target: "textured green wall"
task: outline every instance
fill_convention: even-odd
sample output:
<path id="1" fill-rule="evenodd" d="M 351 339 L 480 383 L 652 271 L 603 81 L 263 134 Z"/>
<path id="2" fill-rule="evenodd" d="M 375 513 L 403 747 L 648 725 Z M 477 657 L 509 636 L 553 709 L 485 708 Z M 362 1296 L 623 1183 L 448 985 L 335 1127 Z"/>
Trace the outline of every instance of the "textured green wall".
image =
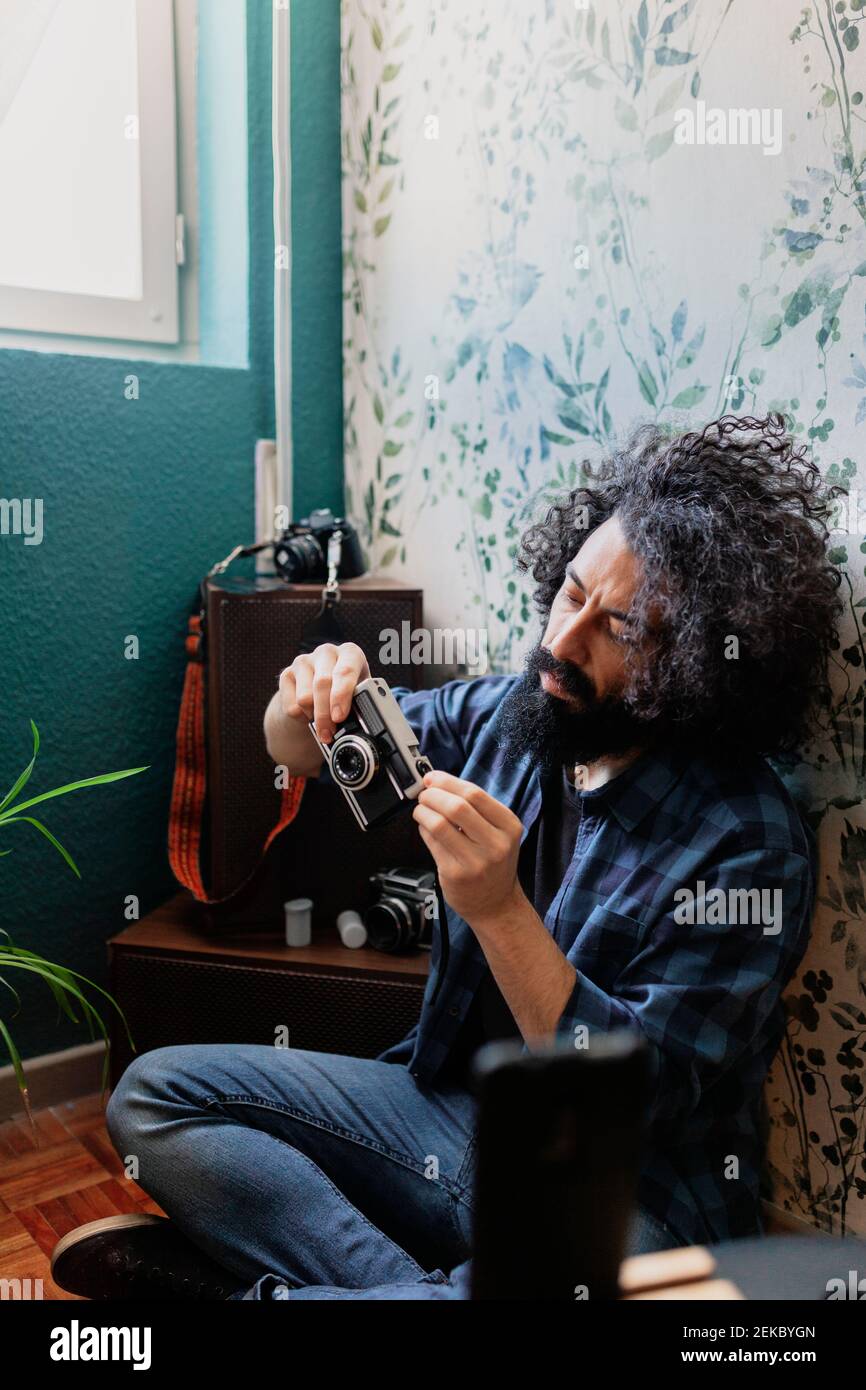
<path id="1" fill-rule="evenodd" d="M 166 831 L 186 619 L 199 580 L 210 564 L 253 531 L 252 458 L 256 437 L 273 435 L 273 264 L 270 102 L 270 5 L 250 0 L 248 11 L 250 245 L 250 369 L 238 370 L 0 351 L 0 497 L 44 498 L 44 541 L 27 547 L 20 538 L 0 537 L 3 618 L 0 627 L 0 781 L 8 787 L 30 756 L 29 717 L 39 725 L 43 747 L 31 785 L 35 792 L 101 771 L 149 763 L 150 771 L 132 780 L 48 803 L 44 821 L 76 857 L 84 879 L 79 883 L 37 831 L 21 824 L 4 830 L 0 866 L 0 923 L 19 943 L 106 985 L 105 939 L 124 927 L 123 897 L 136 893 L 144 913 L 174 890 L 166 856 Z M 342 443 L 338 0 L 293 0 L 294 299 L 296 507 L 341 503 Z M 23 1004 L 17 1016 L 1 1001 L 0 1009 L 24 1058 L 88 1040 L 86 1030 L 55 1024 L 55 1007 L 47 989 L 14 973 Z M 124 660 L 124 638 L 133 633 L 140 639 L 140 660 Z M 140 400 L 126 400 L 123 386 L 130 371 L 140 378 Z"/>

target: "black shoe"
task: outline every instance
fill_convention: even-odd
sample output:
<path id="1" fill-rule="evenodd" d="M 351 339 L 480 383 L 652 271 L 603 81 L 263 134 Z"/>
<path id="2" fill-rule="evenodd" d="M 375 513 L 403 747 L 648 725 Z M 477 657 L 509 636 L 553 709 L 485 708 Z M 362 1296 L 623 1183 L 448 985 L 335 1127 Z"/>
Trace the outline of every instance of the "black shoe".
<path id="1" fill-rule="evenodd" d="M 247 1287 L 198 1248 L 167 1218 L 145 1213 L 112 1216 L 81 1225 L 61 1238 L 51 1254 L 51 1278 L 61 1288 L 90 1300 L 222 1300 Z"/>

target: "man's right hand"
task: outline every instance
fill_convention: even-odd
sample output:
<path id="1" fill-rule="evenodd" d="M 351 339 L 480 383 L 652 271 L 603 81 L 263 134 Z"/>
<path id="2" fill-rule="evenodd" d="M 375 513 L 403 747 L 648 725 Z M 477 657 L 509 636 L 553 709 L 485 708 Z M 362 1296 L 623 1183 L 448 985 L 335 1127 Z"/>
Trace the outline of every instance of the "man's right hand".
<path id="1" fill-rule="evenodd" d="M 356 644 L 349 642 L 338 645 L 326 643 L 319 646 L 311 653 L 298 656 L 280 675 L 278 694 L 281 711 L 289 721 L 303 721 L 305 728 L 311 719 L 315 722 L 317 734 L 323 743 L 331 743 L 336 726 L 347 717 L 356 686 L 371 675 L 366 656 Z"/>

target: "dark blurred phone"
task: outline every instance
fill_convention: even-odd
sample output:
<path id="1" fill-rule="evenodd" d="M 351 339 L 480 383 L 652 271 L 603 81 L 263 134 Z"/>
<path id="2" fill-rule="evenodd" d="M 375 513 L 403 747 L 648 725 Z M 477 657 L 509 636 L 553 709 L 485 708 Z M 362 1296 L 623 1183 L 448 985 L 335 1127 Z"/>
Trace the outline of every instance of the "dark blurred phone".
<path id="1" fill-rule="evenodd" d="M 647 1044 L 627 1029 L 608 1034 L 590 1033 L 586 1049 L 575 1049 L 570 1041 L 552 1043 L 545 1049 L 524 1055 L 520 1041 L 489 1042 L 475 1054 L 473 1069 L 479 1102 L 476 1156 L 471 1298 L 478 1300 L 498 1299 L 567 1301 L 616 1299 L 617 1277 L 634 1208 L 648 1095 L 649 1058 Z"/>

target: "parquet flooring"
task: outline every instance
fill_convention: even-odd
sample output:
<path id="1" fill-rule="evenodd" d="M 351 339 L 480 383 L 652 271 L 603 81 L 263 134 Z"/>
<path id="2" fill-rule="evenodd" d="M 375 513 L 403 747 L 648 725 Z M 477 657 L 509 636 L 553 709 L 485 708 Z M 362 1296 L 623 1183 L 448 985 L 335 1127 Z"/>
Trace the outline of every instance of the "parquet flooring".
<path id="1" fill-rule="evenodd" d="M 81 1300 L 54 1285 L 49 1274 L 50 1256 L 57 1241 L 71 1229 L 86 1222 L 114 1214 L 141 1211 L 162 1215 L 166 1214 L 136 1183 L 125 1177 L 123 1167 L 106 1130 L 100 1094 L 96 1094 L 34 1112 L 35 1133 L 23 1111 L 0 1124 L 0 1278 L 35 1281 L 41 1278 L 43 1299 Z"/>

